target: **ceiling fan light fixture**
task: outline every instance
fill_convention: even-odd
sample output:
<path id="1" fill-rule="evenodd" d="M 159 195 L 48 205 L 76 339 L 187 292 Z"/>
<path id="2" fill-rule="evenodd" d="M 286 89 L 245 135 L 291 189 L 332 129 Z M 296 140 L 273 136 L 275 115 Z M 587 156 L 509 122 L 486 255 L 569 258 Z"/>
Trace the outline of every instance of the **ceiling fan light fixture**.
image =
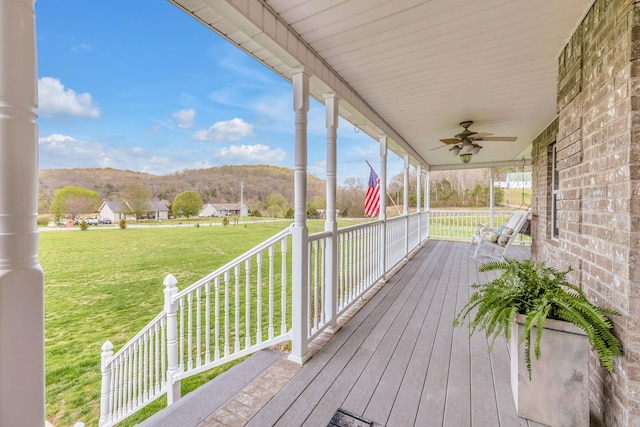
<path id="1" fill-rule="evenodd" d="M 462 163 L 469 163 L 472 157 L 472 154 L 470 153 L 465 153 L 460 155 L 460 160 L 461 158 Z"/>
<path id="2" fill-rule="evenodd" d="M 475 144 L 474 145 L 471 150 L 470 150 L 472 154 L 478 154 L 482 146 Z"/>
<path id="3" fill-rule="evenodd" d="M 458 145 L 454 145 L 449 151 L 451 151 L 455 154 L 453 155 L 458 155 L 462 149 L 462 147 Z"/>

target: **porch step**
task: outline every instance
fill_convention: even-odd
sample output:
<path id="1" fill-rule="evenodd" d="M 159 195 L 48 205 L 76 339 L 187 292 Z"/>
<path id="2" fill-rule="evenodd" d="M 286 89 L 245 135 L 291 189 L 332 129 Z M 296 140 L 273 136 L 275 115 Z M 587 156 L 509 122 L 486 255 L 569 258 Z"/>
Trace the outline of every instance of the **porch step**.
<path id="1" fill-rule="evenodd" d="M 264 349 L 254 354 L 247 359 L 221 374 L 208 383 L 189 393 L 172 405 L 155 414 L 137 426 L 144 427 L 159 427 L 196 426 L 201 424 L 211 417 L 215 412 L 229 401 L 239 392 L 284 356 L 284 353 L 271 349 Z"/>

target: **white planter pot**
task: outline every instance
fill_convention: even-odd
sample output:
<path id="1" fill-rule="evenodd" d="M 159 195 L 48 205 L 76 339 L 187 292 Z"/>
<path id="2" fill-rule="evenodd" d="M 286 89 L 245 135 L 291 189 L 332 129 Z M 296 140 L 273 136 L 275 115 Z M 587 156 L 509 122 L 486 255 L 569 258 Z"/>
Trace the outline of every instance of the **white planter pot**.
<path id="1" fill-rule="evenodd" d="M 525 316 L 519 315 L 513 326 L 510 345 L 511 365 L 511 384 L 518 416 L 553 427 L 574 426 L 589 426 L 589 342 L 582 330 L 567 322 L 555 320 L 547 320 L 542 334 L 540 361 L 535 358 L 534 348 L 536 329 L 532 329 L 532 347 L 531 352 L 532 372 L 530 381 L 524 357 L 525 344 L 518 345 L 523 328 Z"/>

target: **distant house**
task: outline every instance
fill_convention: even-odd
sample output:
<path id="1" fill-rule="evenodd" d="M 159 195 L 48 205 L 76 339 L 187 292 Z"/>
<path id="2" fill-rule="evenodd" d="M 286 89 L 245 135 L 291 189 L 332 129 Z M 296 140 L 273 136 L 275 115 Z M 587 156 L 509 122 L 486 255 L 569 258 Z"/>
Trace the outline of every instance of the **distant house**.
<path id="1" fill-rule="evenodd" d="M 513 173 L 508 173 L 506 179 L 506 186 L 502 188 L 532 188 L 532 172 L 517 172 Z"/>
<path id="2" fill-rule="evenodd" d="M 135 217 L 125 214 L 123 210 L 123 203 L 118 201 L 104 201 L 99 209 L 99 219 L 109 219 L 114 223 L 120 220 L 120 219 L 135 220 Z M 168 219 L 169 210 L 165 204 L 159 201 L 149 201 L 147 218 L 152 219 Z"/>
<path id="3" fill-rule="evenodd" d="M 104 201 L 101 205 L 98 211 L 99 213 L 99 220 L 108 219 L 115 223 L 117 221 L 122 218 L 121 213 L 121 202 L 113 201 Z"/>
<path id="4" fill-rule="evenodd" d="M 152 201 L 148 203 L 153 209 L 149 211 L 149 215 L 154 219 L 158 219 L 160 220 L 164 219 L 168 219 L 169 214 L 169 210 L 167 206 L 163 202 L 159 201 Z"/>
<path id="5" fill-rule="evenodd" d="M 209 203 L 204 205 L 198 216 L 201 217 L 214 217 L 237 216 L 248 216 L 248 208 L 246 205 L 238 203 L 233 204 L 215 203 Z"/>

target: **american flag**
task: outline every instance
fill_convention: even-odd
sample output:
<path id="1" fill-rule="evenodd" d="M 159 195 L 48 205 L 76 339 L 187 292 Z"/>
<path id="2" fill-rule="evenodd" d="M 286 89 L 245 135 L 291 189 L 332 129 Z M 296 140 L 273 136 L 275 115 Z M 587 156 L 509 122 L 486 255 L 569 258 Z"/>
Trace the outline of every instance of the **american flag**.
<path id="1" fill-rule="evenodd" d="M 380 208 L 380 181 L 375 171 L 371 168 L 365 200 L 365 214 L 371 217 L 375 217 L 378 215 Z"/>

